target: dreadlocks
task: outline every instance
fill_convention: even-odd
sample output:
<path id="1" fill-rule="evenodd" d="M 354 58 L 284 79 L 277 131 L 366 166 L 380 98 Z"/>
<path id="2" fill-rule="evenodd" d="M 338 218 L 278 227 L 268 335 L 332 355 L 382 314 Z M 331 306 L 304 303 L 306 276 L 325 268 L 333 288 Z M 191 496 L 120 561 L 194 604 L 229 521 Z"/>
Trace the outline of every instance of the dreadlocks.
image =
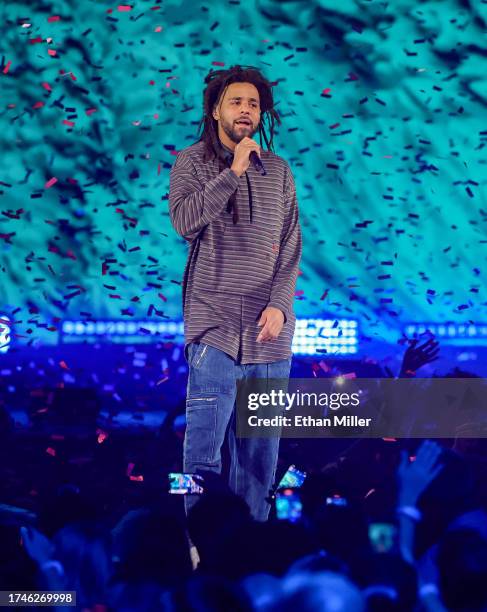
<path id="1" fill-rule="evenodd" d="M 198 141 L 203 141 L 205 145 L 204 158 L 206 162 L 211 158 L 218 159 L 220 171 L 224 169 L 225 162 L 218 134 L 218 123 L 212 116 L 213 109 L 223 97 L 227 87 L 231 84 L 237 82 L 247 82 L 253 84 L 258 89 L 260 100 L 261 116 L 258 128 L 261 147 L 264 140 L 268 150 L 273 151 L 274 126 L 277 121 L 278 126 L 282 123 L 277 112 L 274 108 L 274 102 L 271 84 L 256 67 L 235 65 L 226 70 L 210 70 L 205 79 L 206 88 L 203 93 L 203 116 L 198 127 L 198 132 L 203 128 Z M 227 210 L 234 208 L 236 194 L 232 194 Z M 266 132 L 265 123 L 269 125 L 269 137 Z"/>

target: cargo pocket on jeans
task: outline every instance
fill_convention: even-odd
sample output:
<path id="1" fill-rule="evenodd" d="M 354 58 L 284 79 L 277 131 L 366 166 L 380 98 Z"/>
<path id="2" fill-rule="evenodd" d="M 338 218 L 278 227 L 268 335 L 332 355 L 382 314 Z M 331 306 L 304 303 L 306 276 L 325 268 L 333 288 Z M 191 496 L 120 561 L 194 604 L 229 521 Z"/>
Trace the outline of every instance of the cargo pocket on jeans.
<path id="1" fill-rule="evenodd" d="M 217 409 L 218 401 L 216 396 L 205 395 L 188 397 L 186 401 L 186 425 L 185 448 L 185 460 L 189 462 L 202 462 L 206 463 L 214 460 L 217 420 Z"/>

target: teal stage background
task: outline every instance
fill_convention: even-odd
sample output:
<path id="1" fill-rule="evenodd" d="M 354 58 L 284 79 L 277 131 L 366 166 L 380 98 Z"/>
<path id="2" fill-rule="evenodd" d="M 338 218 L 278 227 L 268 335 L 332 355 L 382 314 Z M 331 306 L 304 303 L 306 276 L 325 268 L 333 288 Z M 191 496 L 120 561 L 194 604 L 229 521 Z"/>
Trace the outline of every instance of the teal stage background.
<path id="1" fill-rule="evenodd" d="M 242 63 L 258 66 L 272 82 L 282 123 L 276 137 L 275 150 L 291 164 L 296 180 L 304 238 L 304 251 L 295 304 L 298 316 L 358 318 L 364 335 L 386 341 L 396 341 L 406 321 L 486 322 L 486 109 L 487 91 L 485 45 L 487 4 L 482 1 L 292 1 L 164 2 L 136 0 L 129 5 L 87 0 L 53 2 L 39 1 L 1 3 L 0 67 L 2 160 L 0 178 L 0 312 L 14 319 L 13 333 L 23 341 L 53 341 L 62 319 L 113 318 L 181 318 L 181 280 L 186 254 L 186 244 L 173 232 L 168 215 L 169 170 L 178 151 L 195 141 L 202 110 L 203 79 L 210 68 Z"/>

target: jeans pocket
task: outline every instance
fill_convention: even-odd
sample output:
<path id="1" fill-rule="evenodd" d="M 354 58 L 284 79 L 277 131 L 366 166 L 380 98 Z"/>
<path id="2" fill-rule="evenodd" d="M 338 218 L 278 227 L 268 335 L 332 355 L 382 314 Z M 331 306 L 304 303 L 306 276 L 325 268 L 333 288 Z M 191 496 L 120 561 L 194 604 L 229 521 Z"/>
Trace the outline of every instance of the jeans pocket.
<path id="1" fill-rule="evenodd" d="M 216 396 L 206 395 L 188 397 L 186 401 L 186 422 L 185 445 L 185 464 L 189 463 L 210 462 L 215 459 L 215 446 L 217 422 L 217 414 L 218 400 Z"/>
<path id="2" fill-rule="evenodd" d="M 292 360 L 292 355 L 291 357 L 275 362 L 269 364 L 268 373 L 269 378 L 280 378 L 285 379 L 289 378 Z"/>
<path id="3" fill-rule="evenodd" d="M 189 354 L 190 358 L 190 366 L 194 368 L 198 368 L 203 361 L 208 350 L 208 345 L 201 343 L 192 343 L 191 350 Z"/>

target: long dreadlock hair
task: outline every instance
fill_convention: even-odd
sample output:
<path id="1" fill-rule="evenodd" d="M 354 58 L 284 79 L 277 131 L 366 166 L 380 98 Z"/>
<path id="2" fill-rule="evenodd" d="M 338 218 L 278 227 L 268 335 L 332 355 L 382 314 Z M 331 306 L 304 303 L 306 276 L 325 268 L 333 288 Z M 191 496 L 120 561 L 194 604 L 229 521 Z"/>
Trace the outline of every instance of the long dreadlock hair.
<path id="1" fill-rule="evenodd" d="M 218 133 L 218 123 L 213 117 L 212 113 L 215 107 L 223 97 L 227 87 L 231 84 L 237 82 L 245 82 L 252 83 L 257 89 L 259 93 L 261 114 L 258 129 L 261 147 L 264 140 L 268 150 L 273 151 L 274 123 L 281 124 L 281 120 L 275 108 L 271 82 L 267 80 L 259 70 L 252 66 L 235 65 L 225 70 L 210 70 L 205 79 L 206 88 L 203 93 L 203 116 L 198 127 L 198 131 L 202 131 L 197 142 L 205 142 L 204 160 L 218 159 L 219 171 L 223 170 L 226 164 Z M 236 191 L 231 197 L 228 204 L 227 211 L 236 210 Z M 234 223 L 238 218 L 238 214 L 234 213 Z M 269 130 L 269 137 L 266 131 L 266 123 Z"/>

